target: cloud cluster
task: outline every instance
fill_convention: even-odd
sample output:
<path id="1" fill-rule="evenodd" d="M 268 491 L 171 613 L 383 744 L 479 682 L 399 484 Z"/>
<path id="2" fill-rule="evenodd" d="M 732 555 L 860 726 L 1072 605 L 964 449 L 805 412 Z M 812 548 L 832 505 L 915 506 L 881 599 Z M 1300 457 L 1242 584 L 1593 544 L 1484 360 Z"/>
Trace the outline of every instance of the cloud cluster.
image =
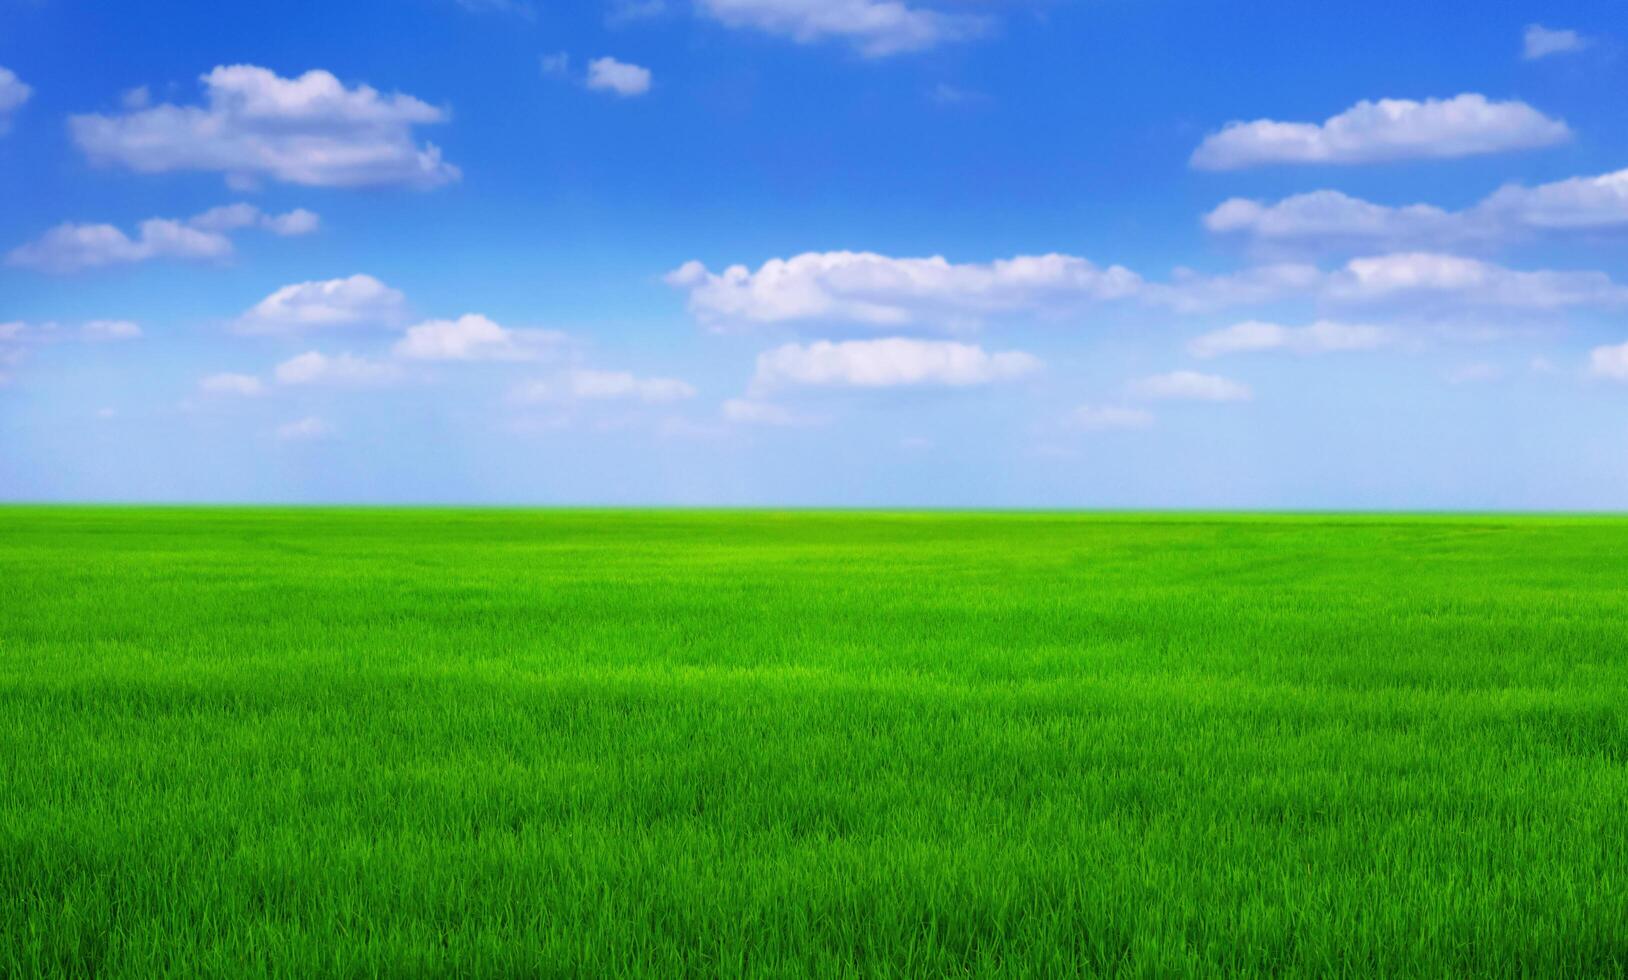
<path id="1" fill-rule="evenodd" d="M 778 323 L 854 323 L 889 329 L 923 325 L 952 329 L 970 329 L 991 315 L 1036 313 L 1136 295 L 1144 286 L 1140 277 L 1121 267 L 1100 268 L 1086 259 L 1063 255 L 1020 256 L 984 264 L 956 264 L 941 257 L 895 258 L 873 252 L 804 253 L 788 259 L 770 259 L 755 272 L 738 264 L 715 274 L 695 260 L 668 274 L 666 282 L 689 293 L 689 310 L 704 324 L 715 329 Z"/>
<path id="2" fill-rule="evenodd" d="M 1042 365 L 1037 357 L 1021 351 L 988 352 L 979 346 L 955 342 L 899 338 L 887 338 L 874 340 L 788 344 L 759 354 L 750 390 L 758 394 L 789 387 L 833 387 L 884 388 L 910 386 L 936 386 L 967 387 L 1015 380 L 1039 371 Z"/>
<path id="3" fill-rule="evenodd" d="M 0 136 L 9 132 L 11 115 L 31 98 L 33 89 L 20 80 L 16 74 L 7 68 L 0 66 Z"/>
<path id="4" fill-rule="evenodd" d="M 561 358 L 574 347 L 570 337 L 557 331 L 507 327 L 482 314 L 470 313 L 453 318 L 425 320 L 405 327 L 408 308 L 403 294 L 371 276 L 358 274 L 347 278 L 291 284 L 277 290 L 234 322 L 237 333 L 293 337 L 325 330 L 351 334 L 374 327 L 395 334 L 387 349 L 373 355 L 312 349 L 281 361 L 271 369 L 269 383 L 255 375 L 232 372 L 213 373 L 198 380 L 199 391 L 209 395 L 251 397 L 266 393 L 271 383 L 283 388 L 376 389 L 412 380 L 432 380 L 432 376 L 412 371 L 414 366 L 430 363 L 533 363 Z M 693 398 L 698 392 L 682 380 L 575 366 L 511 391 L 511 402 L 518 404 L 548 403 L 557 406 L 615 402 L 661 405 Z"/>
<path id="5" fill-rule="evenodd" d="M 314 70 L 294 78 L 284 78 L 267 69 L 250 65 L 219 66 L 202 77 L 206 97 L 202 106 L 161 105 L 131 109 L 119 115 L 87 114 L 69 118 L 72 139 L 93 161 L 123 166 L 139 172 L 203 171 L 223 173 L 234 186 L 254 186 L 265 180 L 312 186 L 343 187 L 391 185 L 431 188 L 457 180 L 459 169 L 443 161 L 435 144 L 415 142 L 414 127 L 445 122 L 448 113 L 404 93 L 385 95 L 366 85 L 347 87 L 328 71 Z"/>
<path id="6" fill-rule="evenodd" d="M 1465 94 L 1449 99 L 1363 101 L 1320 124 L 1263 119 L 1250 122 L 1233 122 L 1205 139 L 1191 157 L 1192 167 L 1207 170 L 1231 170 L 1266 164 L 1351 164 L 1412 159 L 1441 159 L 1548 146 L 1570 139 L 1570 127 L 1519 101 L 1494 102 L 1479 94 Z"/>
<path id="7" fill-rule="evenodd" d="M 944 12 L 898 0 L 696 0 L 699 12 L 728 27 L 754 30 L 804 43 L 835 41 L 847 43 L 864 56 L 875 58 L 928 49 L 947 42 L 969 39 L 982 33 L 988 26 L 986 18 L 972 14 Z"/>
<path id="8" fill-rule="evenodd" d="M 237 319 L 234 329 L 243 334 L 295 334 L 314 330 L 345 329 L 398 326 L 405 321 L 407 307 L 404 295 L 371 276 L 359 274 L 345 278 L 292 284 L 276 290 Z"/>
<path id="9" fill-rule="evenodd" d="M 1333 305 L 1363 305 L 1405 301 L 1437 309 L 1501 307 L 1523 310 L 1618 306 L 1628 299 L 1628 290 L 1598 272 L 1520 271 L 1447 253 L 1416 251 L 1362 257 L 1330 271 L 1308 263 L 1269 264 L 1212 276 L 1179 269 L 1168 282 L 1152 282 L 1121 266 L 1101 267 L 1085 259 L 1066 255 L 1023 256 L 981 264 L 952 264 L 941 258 L 899 258 L 856 252 L 811 253 L 766 262 L 755 272 L 737 265 L 715 274 L 693 261 L 666 276 L 670 284 L 689 291 L 688 308 L 701 324 L 713 330 L 742 329 L 764 324 L 858 325 L 895 332 L 913 328 L 970 330 L 997 316 L 1057 318 L 1106 301 L 1134 301 L 1155 309 L 1195 313 L 1297 300 Z"/>
<path id="10" fill-rule="evenodd" d="M 1610 308 L 1628 305 L 1628 288 L 1613 282 L 1606 274 L 1595 271 L 1518 271 L 1480 260 L 1438 253 L 1401 253 L 1349 261 L 1344 268 L 1328 277 L 1323 289 L 1324 297 L 1337 302 L 1376 303 L 1403 298 L 1412 302 L 1531 311 L 1549 311 L 1579 307 Z"/>
<path id="11" fill-rule="evenodd" d="M 1508 184 L 1471 207 L 1457 212 L 1422 204 L 1395 207 L 1375 204 L 1330 189 L 1295 195 L 1272 203 L 1240 198 L 1229 199 L 1204 217 L 1205 228 L 1215 233 L 1241 236 L 1258 245 L 1319 251 L 1350 249 L 1422 248 L 1498 245 L 1539 235 L 1628 230 L 1628 169 L 1598 176 L 1573 178 L 1534 186 Z"/>
<path id="12" fill-rule="evenodd" d="M 113 225 L 64 223 L 47 231 L 41 238 L 12 249 L 6 256 L 7 265 L 60 274 L 164 258 L 214 260 L 226 258 L 234 252 L 233 242 L 225 233 L 249 227 L 257 227 L 285 237 L 315 232 L 321 222 L 316 214 L 301 208 L 281 215 L 268 214 L 247 203 L 220 206 L 185 220 L 154 218 L 141 222 L 134 237 Z"/>
<path id="13" fill-rule="evenodd" d="M 1393 342 L 1392 331 L 1377 326 L 1321 321 L 1302 327 L 1290 327 L 1262 321 L 1246 321 L 1199 337 L 1188 343 L 1188 352 L 1195 357 L 1207 359 L 1233 354 L 1279 351 L 1301 354 L 1314 354 L 1372 350 Z"/>

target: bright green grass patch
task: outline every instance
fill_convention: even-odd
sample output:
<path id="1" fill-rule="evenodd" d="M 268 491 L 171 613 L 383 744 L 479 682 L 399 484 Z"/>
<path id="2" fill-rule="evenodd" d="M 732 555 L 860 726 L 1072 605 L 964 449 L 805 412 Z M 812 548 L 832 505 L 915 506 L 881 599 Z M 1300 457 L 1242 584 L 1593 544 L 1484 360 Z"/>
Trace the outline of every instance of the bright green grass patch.
<path id="1" fill-rule="evenodd" d="M 1581 519 L 884 514 L 0 508 L 0 976 L 1063 976 L 1620 976 L 1628 972 L 1628 521 Z"/>

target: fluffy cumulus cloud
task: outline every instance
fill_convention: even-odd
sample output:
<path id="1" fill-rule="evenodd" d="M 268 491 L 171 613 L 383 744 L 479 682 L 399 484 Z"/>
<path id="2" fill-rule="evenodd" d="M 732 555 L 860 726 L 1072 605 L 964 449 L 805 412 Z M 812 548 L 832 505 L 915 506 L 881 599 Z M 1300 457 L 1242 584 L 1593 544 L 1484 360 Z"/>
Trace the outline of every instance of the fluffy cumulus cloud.
<path id="1" fill-rule="evenodd" d="M 291 284 L 275 291 L 237 319 L 235 326 L 238 332 L 249 334 L 294 334 L 313 330 L 346 329 L 395 326 L 404 321 L 407 307 L 403 294 L 368 275 L 358 274 L 347 278 Z"/>
<path id="2" fill-rule="evenodd" d="M 408 328 L 403 338 L 393 346 L 395 356 L 410 360 L 433 361 L 533 361 L 564 342 L 564 335 L 557 332 L 506 328 L 479 314 L 467 314 L 453 320 L 430 320 Z"/>
<path id="3" fill-rule="evenodd" d="M 1324 289 L 1325 297 L 1336 302 L 1373 303 L 1398 300 L 1470 307 L 1490 307 L 1530 311 L 1549 311 L 1580 307 L 1608 308 L 1628 305 L 1628 288 L 1613 282 L 1606 274 L 1594 271 L 1519 271 L 1476 259 L 1437 253 L 1401 253 L 1353 260 L 1329 277 Z"/>
<path id="4" fill-rule="evenodd" d="M 417 143 L 413 127 L 446 122 L 446 111 L 402 93 L 385 95 L 366 85 L 346 86 L 329 72 L 316 70 L 288 79 L 264 68 L 247 65 L 219 66 L 201 78 L 206 93 L 203 105 L 161 105 L 132 109 L 118 115 L 86 114 L 69 118 L 72 139 L 93 161 L 127 167 L 138 172 L 205 171 L 223 173 L 235 185 L 252 186 L 266 180 L 311 186 L 338 187 L 393 185 L 430 188 L 456 180 L 460 175 L 432 143 Z"/>
<path id="5" fill-rule="evenodd" d="M 1523 36 L 1523 57 L 1527 60 L 1536 60 L 1555 55 L 1578 52 L 1588 47 L 1590 42 L 1576 31 L 1568 29 L 1552 29 L 1539 24 L 1531 24 L 1525 30 Z"/>
<path id="6" fill-rule="evenodd" d="M 293 386 L 314 386 L 348 388 L 365 388 L 382 386 L 399 381 L 402 375 L 400 368 L 391 363 L 372 360 L 347 353 L 330 356 L 317 351 L 309 351 L 278 364 L 274 370 L 274 377 L 279 384 Z"/>
<path id="7" fill-rule="evenodd" d="M 1478 235 L 1478 229 L 1443 209 L 1428 205 L 1393 207 L 1375 204 L 1330 189 L 1295 195 L 1273 203 L 1241 198 L 1229 199 L 1203 217 L 1204 226 L 1212 233 L 1245 237 L 1259 244 L 1311 249 L 1324 249 L 1423 246 L 1436 247 L 1453 245 Z"/>
<path id="8" fill-rule="evenodd" d="M 698 262 L 690 262 L 667 275 L 667 283 L 689 292 L 689 309 L 701 322 L 715 329 L 777 323 L 856 323 L 887 329 L 924 325 L 953 329 L 972 328 L 991 315 L 1061 312 L 1088 302 L 1118 299 L 1134 295 L 1144 286 L 1139 276 L 1121 266 L 1102 268 L 1082 258 L 1055 254 L 1011 258 L 984 264 L 953 264 L 942 257 L 894 258 L 872 252 L 805 253 L 788 259 L 770 259 L 755 272 L 740 264 L 715 274 Z"/>
<path id="9" fill-rule="evenodd" d="M 0 66 L 0 136 L 9 131 L 12 114 L 32 97 L 32 88 L 20 80 L 16 74 L 7 68 Z"/>
<path id="10" fill-rule="evenodd" d="M 1509 183 L 1470 208 L 1455 212 L 1424 204 L 1389 206 L 1368 202 L 1330 189 L 1295 195 L 1273 203 L 1239 198 L 1228 200 L 1204 217 L 1204 226 L 1214 233 L 1246 237 L 1259 245 L 1318 250 L 1350 248 L 1429 248 L 1494 245 L 1536 236 L 1575 232 L 1619 231 L 1628 228 L 1628 169 L 1603 175 L 1573 178 L 1529 187 Z"/>
<path id="11" fill-rule="evenodd" d="M 240 373 L 224 372 L 206 376 L 200 379 L 198 386 L 202 393 L 212 395 L 225 395 L 243 397 L 254 397 L 263 394 L 266 388 L 258 377 Z"/>
<path id="12" fill-rule="evenodd" d="M 164 258 L 200 260 L 218 260 L 232 255 L 235 246 L 226 233 L 253 226 L 283 236 L 302 235 L 316 230 L 320 223 L 317 214 L 301 209 L 278 215 L 267 214 L 251 204 L 241 203 L 218 207 L 184 220 L 155 218 L 140 222 L 133 237 L 112 224 L 61 224 L 45 233 L 40 239 L 14 248 L 5 256 L 8 265 L 61 274 Z"/>
<path id="13" fill-rule="evenodd" d="M 1301 354 L 1313 354 L 1371 350 L 1387 345 L 1393 340 L 1390 331 L 1376 326 L 1343 323 L 1324 320 L 1302 327 L 1290 327 L 1262 321 L 1247 321 L 1200 336 L 1189 343 L 1188 350 L 1193 356 L 1206 359 L 1232 354 L 1280 351 Z"/>
<path id="14" fill-rule="evenodd" d="M 1141 397 L 1159 400 L 1174 400 L 1216 402 L 1240 402 L 1252 400 L 1253 392 L 1247 385 L 1221 376 L 1191 371 L 1177 371 L 1143 378 L 1131 384 L 1132 392 Z"/>
<path id="15" fill-rule="evenodd" d="M 1140 430 L 1150 428 L 1155 422 L 1154 416 L 1146 410 L 1127 406 L 1097 406 L 1088 405 L 1078 407 L 1068 417 L 1069 426 L 1088 432 L 1097 432 L 1123 430 Z"/>
<path id="16" fill-rule="evenodd" d="M 1268 119 L 1231 123 L 1207 138 L 1194 153 L 1190 163 L 1198 169 L 1225 170 L 1268 164 L 1354 164 L 1407 159 L 1451 158 L 1548 146 L 1570 139 L 1570 127 L 1519 101 L 1494 102 L 1479 94 L 1465 94 L 1449 99 L 1364 101 L 1322 123 L 1282 122 Z"/>
<path id="17" fill-rule="evenodd" d="M 522 404 L 577 402 L 629 401 L 650 404 L 669 403 L 693 398 L 697 392 L 693 386 L 679 379 L 656 377 L 641 377 L 627 371 L 611 371 L 581 368 L 566 372 L 555 378 L 527 383 L 513 392 L 512 401 Z"/>
<path id="18" fill-rule="evenodd" d="M 649 69 L 634 64 L 622 62 L 608 56 L 595 59 L 589 62 L 585 84 L 591 90 L 608 92 L 623 97 L 643 95 L 649 91 L 652 83 L 652 74 Z"/>
<path id="19" fill-rule="evenodd" d="M 1597 347 L 1590 352 L 1589 372 L 1592 376 L 1612 381 L 1628 383 L 1628 342 L 1618 345 Z"/>
<path id="20" fill-rule="evenodd" d="M 987 29 L 987 19 L 976 15 L 943 11 L 898 0 L 697 0 L 698 11 L 730 28 L 750 29 L 804 43 L 827 41 L 845 42 L 867 57 L 880 57 L 927 49 L 946 42 L 968 39 Z"/>
<path id="21" fill-rule="evenodd" d="M 751 387 L 755 394 L 795 386 L 877 388 L 920 386 L 964 387 L 1016 380 L 1041 370 L 1041 361 L 1022 351 L 987 352 L 981 347 L 964 343 L 904 338 L 838 342 L 820 341 L 808 345 L 790 344 L 759 354 Z"/>

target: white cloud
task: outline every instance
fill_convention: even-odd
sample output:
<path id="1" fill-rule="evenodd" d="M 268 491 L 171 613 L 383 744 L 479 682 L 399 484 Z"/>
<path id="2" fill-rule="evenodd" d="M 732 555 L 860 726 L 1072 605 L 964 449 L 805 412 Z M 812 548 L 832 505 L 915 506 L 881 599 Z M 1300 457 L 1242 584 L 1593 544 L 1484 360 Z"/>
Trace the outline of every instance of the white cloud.
<path id="1" fill-rule="evenodd" d="M 401 371 L 397 366 L 344 353 L 334 356 L 329 356 L 317 351 L 309 351 L 278 364 L 274 370 L 274 377 L 279 384 L 294 386 L 317 386 L 355 388 L 375 387 L 390 384 L 400 379 Z"/>
<path id="2" fill-rule="evenodd" d="M 137 238 L 133 239 L 113 225 L 64 223 L 53 228 L 38 240 L 15 248 L 5 257 L 8 265 L 53 273 L 64 274 L 111 265 L 141 262 L 156 258 L 219 259 L 232 254 L 232 242 L 222 234 L 197 229 L 170 219 L 150 219 L 140 224 Z"/>
<path id="3" fill-rule="evenodd" d="M 821 420 L 815 417 L 801 414 L 774 403 L 748 398 L 732 398 L 722 403 L 721 412 L 725 419 L 734 423 L 783 427 L 799 427 L 819 424 Z"/>
<path id="4" fill-rule="evenodd" d="M 1320 164 L 1351 164 L 1410 159 L 1441 159 L 1546 146 L 1568 140 L 1572 133 L 1564 122 L 1549 118 L 1521 101 L 1494 102 L 1479 94 L 1464 94 L 1451 99 L 1364 101 L 1320 124 L 1285 122 L 1266 119 L 1231 123 L 1207 138 L 1194 153 L 1190 162 L 1197 169 L 1226 170 L 1273 163 Z"/>
<path id="5" fill-rule="evenodd" d="M 651 87 L 652 75 L 649 69 L 633 64 L 621 62 L 609 56 L 595 59 L 589 62 L 585 83 L 590 90 L 610 92 L 622 97 L 630 97 L 646 94 Z"/>
<path id="6" fill-rule="evenodd" d="M 1145 378 L 1132 383 L 1131 391 L 1142 397 L 1161 400 L 1182 400 L 1216 402 L 1239 402 L 1252 400 L 1253 393 L 1247 385 L 1220 376 L 1190 371 L 1177 371 Z"/>
<path id="7" fill-rule="evenodd" d="M 944 12 L 910 4 L 901 0 L 696 0 L 699 11 L 724 25 L 735 29 L 750 29 L 804 43 L 834 40 L 849 43 L 866 57 L 881 57 L 930 48 L 943 43 L 967 39 L 984 32 L 988 21 L 981 16 Z"/>
<path id="8" fill-rule="evenodd" d="M 1208 359 L 1229 354 L 1274 351 L 1308 354 L 1371 350 L 1389 344 L 1393 338 L 1388 330 L 1374 326 L 1325 321 L 1320 321 L 1304 327 L 1289 327 L 1261 321 L 1247 321 L 1200 336 L 1189 343 L 1188 350 L 1193 356 Z"/>
<path id="9" fill-rule="evenodd" d="M 899 259 L 872 253 L 812 253 L 768 261 L 755 272 L 740 264 L 714 274 L 699 262 L 690 262 L 668 274 L 665 281 L 688 292 L 688 308 L 701 324 L 714 330 L 744 329 L 763 324 L 862 325 L 897 333 L 912 329 L 971 330 L 996 317 L 1062 318 L 1095 303 L 1124 300 L 1185 315 L 1298 300 L 1338 306 L 1392 303 L 1437 315 L 1445 310 L 1498 307 L 1545 312 L 1570 307 L 1608 307 L 1628 304 L 1628 289 L 1593 271 L 1517 271 L 1487 262 L 1439 252 L 1417 251 L 1365 256 L 1330 271 L 1306 262 L 1264 264 L 1221 275 L 1176 269 L 1168 282 L 1152 282 L 1121 266 L 1100 267 L 1082 258 L 1064 255 L 1023 256 L 984 264 L 952 264 L 940 257 Z"/>
<path id="10" fill-rule="evenodd" d="M 571 60 L 570 56 L 567 52 L 561 51 L 550 54 L 539 56 L 539 68 L 545 75 L 563 75 L 568 73 Z"/>
<path id="11" fill-rule="evenodd" d="M 301 208 L 283 215 L 268 215 L 253 205 L 241 203 L 213 208 L 186 220 L 153 218 L 140 223 L 135 239 L 111 224 L 60 224 L 35 241 L 13 249 L 5 258 L 8 265 L 61 274 L 163 258 L 218 260 L 232 255 L 233 243 L 224 233 L 247 227 L 260 227 L 280 235 L 298 235 L 314 231 L 320 222 L 317 215 Z"/>
<path id="12" fill-rule="evenodd" d="M 205 231 L 223 232 L 252 227 L 260 228 L 281 236 L 290 237 L 312 233 L 320 227 L 320 217 L 314 213 L 302 208 L 279 215 L 270 214 L 251 204 L 240 202 L 210 209 L 188 220 L 187 225 Z"/>
<path id="13" fill-rule="evenodd" d="M 0 136 L 9 131 L 11 115 L 31 98 L 33 90 L 30 86 L 20 80 L 15 73 L 4 67 L 0 67 Z"/>
<path id="14" fill-rule="evenodd" d="M 1628 342 L 1618 345 L 1597 347 L 1590 352 L 1589 373 L 1595 377 L 1618 382 L 1628 382 Z"/>
<path id="15" fill-rule="evenodd" d="M 1610 308 L 1628 305 L 1628 288 L 1614 283 L 1606 274 L 1597 271 L 1515 270 L 1488 262 L 1444 253 L 1408 252 L 1357 258 L 1330 272 L 1311 265 L 1289 264 L 1254 267 L 1237 273 L 1205 276 L 1180 271 L 1170 284 L 1149 284 L 1143 292 L 1145 301 L 1186 314 L 1299 299 L 1337 306 L 1389 306 L 1415 313 L 1440 314 L 1447 311 L 1490 308 L 1526 312 L 1548 312 L 1568 308 Z"/>
<path id="16" fill-rule="evenodd" d="M 1445 301 L 1467 306 L 1487 306 L 1524 310 L 1549 311 L 1571 307 L 1612 307 L 1628 304 L 1628 289 L 1613 282 L 1606 274 L 1594 271 L 1519 271 L 1479 260 L 1437 253 L 1400 253 L 1353 260 L 1330 277 L 1324 292 L 1327 298 L 1341 302 L 1368 303 L 1400 299 L 1441 303 Z"/>
<path id="17" fill-rule="evenodd" d="M 1538 24 L 1531 24 L 1525 30 L 1523 37 L 1523 59 L 1528 60 L 1535 60 L 1558 54 L 1578 52 L 1586 48 L 1592 43 L 1574 30 L 1566 29 L 1551 29 Z"/>
<path id="18" fill-rule="evenodd" d="M 1144 284 L 1138 275 L 1120 266 L 1101 268 L 1082 258 L 1056 254 L 1017 257 L 984 264 L 953 264 L 942 258 L 894 258 L 876 253 L 842 252 L 806 253 L 787 259 L 770 259 L 755 272 L 737 264 L 716 275 L 694 260 L 667 275 L 668 284 L 689 291 L 689 309 L 701 322 L 715 329 L 770 323 L 858 323 L 889 329 L 924 324 L 953 329 L 974 327 L 989 315 L 1060 312 L 1085 303 L 1134 296 Z"/>
<path id="19" fill-rule="evenodd" d="M 759 393 L 790 386 L 851 387 L 873 388 L 911 386 L 973 386 L 1015 380 L 1038 371 L 1043 366 L 1037 358 L 1022 351 L 987 352 L 978 346 L 954 342 L 896 338 L 835 342 L 821 340 L 808 345 L 790 344 L 759 354 L 751 389 Z"/>
<path id="20" fill-rule="evenodd" d="M 368 275 L 358 274 L 348 278 L 292 284 L 278 289 L 238 319 L 235 329 L 245 334 L 287 334 L 334 328 L 359 328 L 397 325 L 405 319 L 406 303 L 403 294 Z"/>
<path id="21" fill-rule="evenodd" d="M 1204 226 L 1213 233 L 1245 235 L 1260 243 L 1320 247 L 1390 247 L 1398 245 L 1438 245 L 1455 243 L 1469 237 L 1471 229 L 1455 215 L 1429 204 L 1394 207 L 1373 204 L 1330 189 L 1295 195 L 1272 204 L 1241 198 L 1228 199 L 1204 217 Z"/>
<path id="22" fill-rule="evenodd" d="M 263 383 L 255 376 L 238 373 L 225 372 L 207 376 L 199 380 L 199 390 L 207 394 L 228 395 L 252 397 L 262 394 L 265 389 Z"/>
<path id="23" fill-rule="evenodd" d="M 79 332 L 83 339 L 95 342 L 118 341 L 138 339 L 144 335 L 139 325 L 131 321 L 104 319 L 89 321 L 83 324 Z"/>
<path id="24" fill-rule="evenodd" d="M 1141 409 L 1119 406 L 1087 406 L 1078 407 L 1069 415 L 1068 422 L 1072 427 L 1091 432 L 1122 430 L 1141 430 L 1149 428 L 1154 424 L 1155 418 L 1151 413 Z"/>
<path id="25" fill-rule="evenodd" d="M 1471 208 L 1455 212 L 1424 204 L 1396 207 L 1374 204 L 1330 189 L 1295 195 L 1271 204 L 1242 198 L 1230 199 L 1205 216 L 1204 225 L 1214 233 L 1245 235 L 1258 244 L 1318 249 L 1359 248 L 1430 248 L 1467 244 L 1492 244 L 1547 233 L 1628 229 L 1628 169 L 1598 176 L 1573 178 L 1531 187 L 1515 184 L 1506 185 Z"/>
<path id="26" fill-rule="evenodd" d="M 311 441 L 327 438 L 335 432 L 330 424 L 317 417 L 308 417 L 278 426 L 274 433 L 278 440 L 288 442 Z"/>
<path id="27" fill-rule="evenodd" d="M 1628 169 L 1598 176 L 1572 178 L 1529 188 L 1516 184 L 1507 185 L 1488 197 L 1476 209 L 1506 224 L 1533 230 L 1546 230 L 1628 228 Z"/>
<path id="28" fill-rule="evenodd" d="M 1142 298 L 1153 305 L 1172 309 L 1179 313 L 1198 313 L 1240 306 L 1267 304 L 1289 298 L 1316 295 L 1326 286 L 1329 276 L 1315 265 L 1295 263 L 1283 263 L 1247 268 L 1230 274 L 1204 275 L 1186 269 L 1177 269 L 1168 284 L 1147 284 L 1142 293 Z"/>
<path id="29" fill-rule="evenodd" d="M 457 180 L 459 169 L 443 161 L 436 145 L 415 143 L 413 127 L 447 121 L 447 112 L 400 92 L 386 96 L 368 86 L 347 87 L 328 71 L 314 70 L 294 78 L 282 78 L 267 69 L 248 65 L 220 66 L 203 76 L 204 106 L 161 105 L 131 110 L 119 115 L 86 114 L 69 117 L 70 134 L 93 161 L 117 164 L 145 173 L 195 170 L 224 173 L 234 185 L 250 186 L 262 180 L 331 187 L 394 185 L 429 188 Z"/>
<path id="30" fill-rule="evenodd" d="M 410 327 L 392 350 L 396 356 L 411 360 L 440 361 L 531 361 L 565 340 L 564 335 L 557 332 L 506 328 L 479 314 L 467 314 L 455 320 L 431 320 Z"/>
<path id="31" fill-rule="evenodd" d="M 552 379 L 535 381 L 520 386 L 511 393 L 511 400 L 518 404 L 612 401 L 631 401 L 652 404 L 670 403 L 694 397 L 697 392 L 693 386 L 681 380 L 670 378 L 636 376 L 630 372 L 587 369 L 574 369 Z"/>

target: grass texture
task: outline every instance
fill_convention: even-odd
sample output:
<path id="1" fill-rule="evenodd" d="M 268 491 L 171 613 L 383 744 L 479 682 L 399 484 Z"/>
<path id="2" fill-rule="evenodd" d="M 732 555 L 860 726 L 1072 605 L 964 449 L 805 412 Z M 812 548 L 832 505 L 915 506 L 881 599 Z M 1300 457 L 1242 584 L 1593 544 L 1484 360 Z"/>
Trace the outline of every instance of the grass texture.
<path id="1" fill-rule="evenodd" d="M 0 508 L 0 974 L 8 977 L 1097 976 L 1622 976 L 1628 973 L 1628 521 L 1579 518 L 46 508 Z"/>

